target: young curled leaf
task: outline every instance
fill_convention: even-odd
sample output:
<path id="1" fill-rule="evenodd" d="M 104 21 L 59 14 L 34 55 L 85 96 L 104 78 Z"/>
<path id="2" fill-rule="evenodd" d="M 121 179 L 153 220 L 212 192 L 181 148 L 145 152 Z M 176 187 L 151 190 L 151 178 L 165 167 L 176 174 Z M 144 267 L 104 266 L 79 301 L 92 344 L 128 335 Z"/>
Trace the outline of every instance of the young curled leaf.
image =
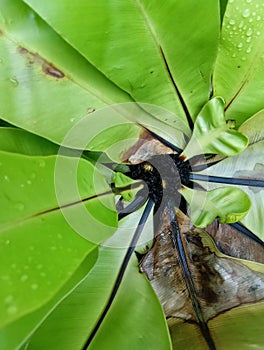
<path id="1" fill-rule="evenodd" d="M 206 153 L 211 153 L 229 156 L 233 156 L 241 152 L 248 146 L 248 138 L 231 127 L 226 122 L 224 114 L 224 100 L 220 97 L 216 97 L 212 99 L 203 107 L 196 120 L 192 136 L 182 155 L 184 159 L 189 159 L 196 155 Z"/>
<path id="2" fill-rule="evenodd" d="M 118 189 L 126 188 L 128 186 L 132 185 L 134 182 L 134 180 L 133 180 L 127 176 L 119 172 L 115 172 L 113 176 L 113 181 L 115 185 L 115 188 Z M 134 192 L 136 191 L 125 189 L 127 190 L 122 191 L 121 189 L 120 193 L 123 197 L 125 201 L 129 201 L 133 200 L 135 194 Z"/>
<path id="3" fill-rule="evenodd" d="M 195 191 L 189 188 L 183 186 L 180 191 L 181 193 L 189 204 L 191 209 L 191 220 L 195 226 L 204 228 L 210 224 L 217 217 L 219 217 L 220 223 L 233 223 L 242 219 L 247 213 L 250 208 L 251 204 L 250 200 L 246 193 L 240 189 L 231 187 L 224 187 L 215 189 L 207 192 L 205 191 Z"/>

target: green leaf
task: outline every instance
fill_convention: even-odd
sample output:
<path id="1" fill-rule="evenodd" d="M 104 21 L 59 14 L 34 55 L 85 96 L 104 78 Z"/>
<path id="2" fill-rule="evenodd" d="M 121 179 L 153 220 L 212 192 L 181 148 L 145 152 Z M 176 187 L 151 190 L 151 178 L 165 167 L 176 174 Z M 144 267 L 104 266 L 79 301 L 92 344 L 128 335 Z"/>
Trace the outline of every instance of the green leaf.
<path id="1" fill-rule="evenodd" d="M 134 182 L 134 180 L 133 180 L 122 173 L 118 172 L 115 172 L 114 175 L 113 179 L 115 186 L 115 188 L 121 188 L 126 187 L 133 184 Z M 125 201 L 130 201 L 134 198 L 134 194 L 132 190 L 132 189 L 128 190 L 122 191 L 120 193 Z"/>
<path id="2" fill-rule="evenodd" d="M 137 101 L 144 102 L 161 106 L 172 111 L 185 120 L 185 114 L 178 97 L 177 88 L 183 96 L 191 115 L 195 116 L 208 98 L 210 87 L 210 77 L 217 50 L 219 31 L 219 11 L 217 2 L 208 2 L 196 3 L 191 0 L 179 1 L 168 0 L 161 6 L 158 0 L 149 1 L 143 0 L 121 2 L 100 0 L 95 3 L 83 0 L 78 2 L 78 5 L 71 3 L 65 4 L 63 0 L 41 2 L 33 0 L 26 0 L 27 3 L 90 62 Z M 195 51 L 195 59 L 192 58 Z"/>
<path id="3" fill-rule="evenodd" d="M 250 145 L 251 144 L 256 143 L 256 142 L 264 140 L 264 130 L 262 126 L 264 125 L 264 110 L 262 110 L 250 118 L 246 121 L 240 126 L 239 131 L 248 137 Z"/>
<path id="4" fill-rule="evenodd" d="M 88 337 L 102 311 L 104 306 L 108 299 L 122 259 L 126 250 L 107 248 L 101 248 L 97 263 L 84 282 L 68 297 L 62 302 L 30 340 L 28 346 L 29 350 L 50 348 L 54 350 L 59 349 L 72 350 L 79 349 Z M 132 259 L 116 298 L 107 317 L 101 326 L 94 340 L 90 346 L 91 349 L 103 349 L 106 343 L 108 349 L 148 349 L 171 349 L 170 340 L 165 319 L 159 302 L 151 287 L 144 276 L 138 273 L 136 259 Z M 160 334 L 157 339 L 156 333 Z"/>
<path id="5" fill-rule="evenodd" d="M 210 191 L 196 191 L 184 186 L 180 191 L 189 204 L 191 209 L 191 220 L 196 227 L 205 227 L 212 223 L 215 218 L 219 216 L 220 223 L 233 223 L 242 219 L 247 213 L 250 208 L 251 204 L 250 200 L 246 194 L 242 190 L 237 188 L 223 187 Z"/>
<path id="6" fill-rule="evenodd" d="M 199 154 L 212 153 L 223 155 L 232 156 L 240 152 L 246 148 L 248 141 L 246 137 L 234 129 L 229 129 L 224 117 L 224 103 L 223 99 L 219 97 L 215 97 L 205 105 L 199 114 L 195 122 L 192 136 L 184 151 L 182 153 L 182 158 L 187 159 Z"/>
<path id="7" fill-rule="evenodd" d="M 1 286 L 0 297 L 1 301 L 0 324 L 5 325 L 31 312 L 47 303 L 71 277 L 95 247 L 93 243 L 83 239 L 80 235 L 84 236 L 94 242 L 98 243 L 109 237 L 115 230 L 117 216 L 115 210 L 113 194 L 107 194 L 105 201 L 93 196 L 105 192 L 109 188 L 103 176 L 88 162 L 81 159 L 62 157 L 32 157 L 2 152 L 0 156 L 0 201 L 1 205 L 0 226 L 1 271 L 0 272 Z M 96 175 L 97 180 L 94 185 L 89 184 L 88 179 Z M 56 166 L 63 165 L 62 176 L 54 167 L 57 160 Z M 76 181 L 78 192 L 73 188 L 72 177 Z M 54 175 L 55 169 L 57 178 L 56 188 L 54 188 Z M 59 206 L 57 198 L 59 199 L 63 207 Z M 59 159 L 64 161 L 58 165 Z M 79 222 L 76 225 L 76 216 Z"/>
<path id="8" fill-rule="evenodd" d="M 90 251 L 88 256 L 69 279 L 55 295 L 45 304 L 34 311 L 29 313 L 24 316 L 5 326 L 0 328 L 0 345 L 1 349 L 6 350 L 10 350 L 17 349 L 39 326 L 58 304 L 60 302 L 76 288 L 84 278 L 97 259 L 97 248 Z M 39 273 L 43 275 L 43 271 Z"/>
<path id="9" fill-rule="evenodd" d="M 225 12 L 228 1 L 229 0 L 220 0 L 220 5 L 221 15 L 221 19 L 222 21 L 225 13 Z"/>
<path id="10" fill-rule="evenodd" d="M 49 155 L 58 154 L 59 146 L 43 138 L 37 136 L 31 133 L 24 130 L 8 127 L 0 127 L 0 150 L 13 153 L 18 153 L 28 155 Z"/>
<path id="11" fill-rule="evenodd" d="M 114 85 L 57 34 L 29 8 L 19 0 L 10 1 L 0 0 L 0 24 L 1 28 L 0 43 L 1 58 L 0 71 L 1 78 L 0 83 L 1 92 L 0 99 L 0 117 L 5 120 L 57 143 L 61 143 L 68 131 L 83 118 L 92 115 L 93 111 L 115 103 L 130 102 L 131 98 Z M 133 125 L 130 125 L 130 134 L 138 135 L 139 128 L 135 126 L 135 130 L 133 134 Z M 120 132 L 121 136 L 126 132 Z"/>
<path id="12" fill-rule="evenodd" d="M 217 164 L 199 173 L 206 175 L 212 175 L 230 178 L 234 177 L 234 178 L 258 180 L 264 181 L 264 164 L 263 159 L 264 145 L 264 141 L 260 141 L 250 146 L 240 154 L 234 157 L 223 160 Z M 243 224 L 262 239 L 264 239 L 264 218 L 262 213 L 263 203 L 263 187 L 243 186 L 237 186 L 247 194 L 251 201 L 251 207 L 247 215 L 241 220 Z M 212 183 L 208 183 L 206 188 L 211 189 L 223 186 L 220 184 Z M 203 186 L 205 183 L 199 183 Z"/>
<path id="13" fill-rule="evenodd" d="M 213 79 L 214 89 L 214 94 L 222 96 L 226 102 L 226 117 L 237 121 L 237 127 L 249 117 L 264 108 L 262 92 L 264 75 L 263 57 L 264 53 L 263 43 L 264 33 L 264 8 L 262 0 L 242 1 L 238 0 L 234 0 L 228 2 L 223 22 L 219 52 L 217 57 Z"/>

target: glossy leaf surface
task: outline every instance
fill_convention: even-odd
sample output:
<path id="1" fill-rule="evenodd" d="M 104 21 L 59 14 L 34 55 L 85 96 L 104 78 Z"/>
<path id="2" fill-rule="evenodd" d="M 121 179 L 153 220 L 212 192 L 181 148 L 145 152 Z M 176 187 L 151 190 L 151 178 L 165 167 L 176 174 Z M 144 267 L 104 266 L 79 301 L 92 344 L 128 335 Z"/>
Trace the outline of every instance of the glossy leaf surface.
<path id="1" fill-rule="evenodd" d="M 48 346 L 55 350 L 62 347 L 66 350 L 74 350 L 82 346 L 95 324 L 108 298 L 119 268 L 121 260 L 124 256 L 125 249 L 101 248 L 98 260 L 96 264 L 85 280 L 50 316 L 29 342 L 28 349 L 44 349 Z M 138 273 L 138 268 L 135 258 L 130 264 L 127 277 L 123 280 L 121 288 L 111 308 L 111 312 L 105 320 L 89 348 L 94 349 L 99 349 L 106 346 L 110 349 L 124 348 L 143 349 L 167 349 L 171 348 L 166 322 L 163 316 L 161 308 L 156 296 L 143 275 Z M 136 336 L 133 329 L 137 329 Z M 66 327 L 69 331 L 64 333 Z M 155 337 L 158 331 L 159 337 Z"/>
<path id="2" fill-rule="evenodd" d="M 181 155 L 186 159 L 187 159 L 199 154 L 209 153 L 232 156 L 240 152 L 247 147 L 248 141 L 245 136 L 235 130 L 229 128 L 224 116 L 224 102 L 220 97 L 215 97 L 205 105 L 199 114 L 195 122 L 192 137 Z"/>
<path id="3" fill-rule="evenodd" d="M 50 155 L 57 154 L 58 150 L 59 150 L 59 146 L 43 138 L 37 136 L 31 133 L 24 130 L 14 128 L 6 127 L 0 127 L 0 149 L 3 151 L 13 153 L 19 153 L 29 155 Z"/>
<path id="4" fill-rule="evenodd" d="M 72 216 L 68 217 L 68 224 L 58 207 L 57 197 L 59 188 L 54 189 L 54 169 L 56 157 L 30 157 L 2 152 L 0 158 L 1 198 L 0 236 L 1 244 L 1 300 L 5 300 L 1 305 L 1 325 L 6 324 L 36 309 L 48 302 L 71 277 L 79 267 L 96 247 L 94 244 L 81 238 L 72 228 L 73 223 L 69 219 L 80 212 L 82 202 L 76 198 L 70 188 L 70 182 L 66 183 L 67 177 L 63 178 L 64 197 L 67 213 L 72 212 Z M 86 161 L 80 160 L 78 174 L 78 184 L 81 198 L 92 198 L 96 190 L 88 184 L 87 180 L 95 171 L 92 165 Z M 114 231 L 116 216 L 114 209 L 108 209 L 100 203 L 98 199 L 93 199 L 91 204 L 87 199 L 87 205 L 91 212 L 96 211 L 101 206 L 101 214 L 94 217 L 101 221 L 98 227 L 104 223 L 110 224 L 108 236 Z M 70 172 L 73 165 L 73 159 L 65 157 L 64 168 L 65 173 Z M 108 186 L 101 175 L 101 192 L 105 191 Z M 104 240 L 98 231 L 97 242 Z M 98 181 L 101 174 L 97 173 Z M 103 233 L 107 234 L 105 228 Z M 104 219 L 104 209 L 106 213 Z"/>
<path id="5" fill-rule="evenodd" d="M 203 171 L 202 173 L 208 175 L 213 175 L 217 176 L 220 174 L 224 177 L 230 178 L 234 177 L 240 179 L 247 179 L 264 181 L 264 166 L 263 159 L 264 141 L 260 141 L 250 146 L 238 156 L 226 159 L 215 165 Z M 251 202 L 251 208 L 246 216 L 241 220 L 243 224 L 256 234 L 262 239 L 264 238 L 262 209 L 263 207 L 263 187 L 255 187 L 252 183 L 252 186 L 246 186 L 236 185 L 240 188 L 247 194 Z M 220 187 L 220 184 L 212 183 L 206 185 L 209 188 L 213 188 Z"/>
<path id="6" fill-rule="evenodd" d="M 122 2 L 106 1 L 101 0 L 96 2 L 79 1 L 77 5 L 69 2 L 66 7 L 63 1 L 46 1 L 45 4 L 38 1 L 28 0 L 27 3 L 90 62 L 137 101 L 158 105 L 168 109 L 185 119 L 185 114 L 178 97 L 176 86 L 194 117 L 208 97 L 212 64 L 215 59 L 219 32 L 218 13 L 218 4 L 214 2 L 197 4 L 189 0 L 175 2 L 170 0 L 162 5 L 156 0 L 151 2 L 139 0 Z M 204 15 L 214 19 L 204 23 Z M 192 53 L 195 49 L 196 59 L 192 59 Z M 188 16 L 191 11 L 196 16 Z"/>
<path id="7" fill-rule="evenodd" d="M 117 224 L 123 233 L 105 242 L 117 228 L 115 201 L 120 201 L 120 194 L 128 201 L 134 193 L 117 191 L 115 199 L 108 184 L 112 181 L 111 161 L 137 164 L 155 154 L 181 153 L 194 162 L 201 153 L 218 153 L 229 157 L 200 174 L 263 180 L 263 149 L 262 115 L 263 47 L 262 43 L 264 8 L 261 0 L 221 0 L 217 1 L 171 0 L 164 1 L 128 0 L 68 1 L 0 0 L 0 118 L 24 130 L 0 129 L 0 172 L 0 223 L 1 264 L 0 317 L 3 326 L 0 330 L 0 348 L 4 350 L 80 349 L 90 333 L 109 298 L 124 252 L 110 247 L 126 247 L 128 237 L 135 231 L 142 208 Z M 189 220 L 181 234 L 192 282 L 198 290 L 198 298 L 217 349 L 246 349 L 263 346 L 263 265 L 234 259 L 221 255 L 204 231 L 192 228 Z M 90 347 L 94 349 L 170 349 L 171 345 L 164 317 L 159 302 L 145 278 L 139 273 L 133 258 L 113 305 Z M 235 190 L 218 185 L 199 182 L 209 193 L 194 192 L 195 205 L 191 207 L 193 222 L 205 227 L 218 215 L 224 223 L 238 219 L 263 239 L 263 187 L 243 187 Z M 161 277 L 153 284 L 163 306 L 176 308 L 179 315 L 171 321 L 171 333 L 174 349 L 205 349 L 207 345 L 197 325 L 182 265 L 177 267 L 179 251 L 170 248 L 159 253 Z M 139 243 L 141 252 L 152 244 L 153 224 L 151 215 Z M 83 149 L 95 151 L 90 162 L 80 158 Z M 178 283 L 160 286 L 168 277 L 176 275 Z M 73 149 L 70 155 L 62 149 L 55 158 L 59 145 Z M 242 219 L 249 206 L 248 198 L 241 190 L 247 192 L 253 204 L 248 214 Z M 97 261 L 97 244 L 104 244 Z M 243 152 L 248 140 L 241 133 L 248 137 L 251 146 Z M 240 243 L 236 249 L 245 249 L 248 245 Z M 166 211 L 161 224 L 168 222 Z M 197 122 L 192 135 L 192 120 Z M 169 142 L 162 146 L 160 137 Z M 148 256 L 156 249 L 155 244 Z"/>
<path id="8" fill-rule="evenodd" d="M 205 227 L 212 223 L 212 221 L 218 216 L 221 223 L 232 223 L 241 220 L 247 213 L 251 205 L 249 198 L 241 189 L 234 188 L 223 187 L 210 191 L 195 191 L 184 186 L 180 191 L 189 204 L 191 211 L 191 219 L 194 225 L 198 227 Z"/>
<path id="9" fill-rule="evenodd" d="M 264 3 L 260 0 L 245 1 L 236 0 L 228 2 L 223 22 L 220 46 L 216 62 L 213 80 L 214 88 L 214 92 L 216 96 L 222 96 L 226 102 L 226 117 L 237 121 L 237 126 L 264 107 L 262 95 L 262 84 L 264 75 L 263 54 L 264 20 Z"/>
<path id="10" fill-rule="evenodd" d="M 119 89 L 107 79 L 91 65 L 31 10 L 19 0 L 11 1 L 1 0 L 0 20 L 1 32 L 0 38 L 1 62 L 0 69 L 1 75 L 0 116 L 11 123 L 37 134 L 41 135 L 57 143 L 61 143 L 66 134 L 77 122 L 97 109 L 116 103 L 132 101 L 127 94 Z M 135 132 L 138 137 L 137 127 Z M 12 55 L 12 65 L 10 60 Z"/>

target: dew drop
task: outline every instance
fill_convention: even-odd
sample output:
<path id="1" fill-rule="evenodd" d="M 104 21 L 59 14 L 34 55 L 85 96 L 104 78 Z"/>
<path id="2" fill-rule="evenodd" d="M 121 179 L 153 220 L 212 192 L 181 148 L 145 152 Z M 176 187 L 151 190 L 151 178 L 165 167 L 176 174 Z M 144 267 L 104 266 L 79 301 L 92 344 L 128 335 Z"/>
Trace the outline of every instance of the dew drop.
<path id="1" fill-rule="evenodd" d="M 249 17 L 250 14 L 250 10 L 249 9 L 245 9 L 243 12 L 242 16 L 245 18 Z"/>
<path id="2" fill-rule="evenodd" d="M 35 283 L 31 285 L 32 290 L 37 290 L 38 288 L 38 284 Z"/>
<path id="3" fill-rule="evenodd" d="M 55 246 L 51 246 L 50 250 L 51 249 L 53 251 L 57 250 L 57 247 Z"/>
<path id="4" fill-rule="evenodd" d="M 43 159 L 39 159 L 38 162 L 39 167 L 43 168 L 43 166 L 44 168 L 46 164 L 44 160 Z"/>
<path id="5" fill-rule="evenodd" d="M 31 179 L 35 179 L 36 177 L 36 173 L 34 172 L 30 175 Z"/>
<path id="6" fill-rule="evenodd" d="M 16 269 L 17 267 L 18 266 L 14 263 L 10 265 L 12 269 Z"/>
<path id="7" fill-rule="evenodd" d="M 45 272 L 41 272 L 40 275 L 42 277 L 46 277 L 46 273 Z"/>
<path id="8" fill-rule="evenodd" d="M 249 47 L 246 51 L 246 53 L 250 53 L 251 52 L 251 48 Z"/>
<path id="9" fill-rule="evenodd" d="M 71 123 L 75 121 L 75 120 L 74 116 L 73 118 L 70 118 L 70 121 Z"/>
<path id="10" fill-rule="evenodd" d="M 243 47 L 243 43 L 241 41 L 237 46 L 237 48 L 241 49 Z"/>
<path id="11" fill-rule="evenodd" d="M 57 236 L 60 240 L 61 239 L 63 238 L 62 234 L 58 233 Z"/>
<path id="12" fill-rule="evenodd" d="M 236 56 L 236 53 L 233 53 L 232 56 L 232 58 L 236 58 L 237 54 Z"/>
<path id="13" fill-rule="evenodd" d="M 230 19 L 229 23 L 230 25 L 234 25 L 235 24 L 235 20 L 231 19 Z"/>
<path id="14" fill-rule="evenodd" d="M 233 0 L 229 0 L 229 3 L 233 3 L 235 1 Z"/>
<path id="15" fill-rule="evenodd" d="M 31 245 L 30 247 L 29 245 L 29 250 L 33 251 L 34 249 L 35 251 L 35 246 Z"/>
<path id="16" fill-rule="evenodd" d="M 37 267 L 37 269 L 42 269 L 43 267 L 43 265 L 42 264 L 38 264 Z"/>
<path id="17" fill-rule="evenodd" d="M 247 3 L 251 3 L 251 0 L 246 0 Z"/>
<path id="18" fill-rule="evenodd" d="M 6 245 L 9 245 L 10 244 L 10 240 L 8 238 L 5 242 Z"/>
<path id="19" fill-rule="evenodd" d="M 17 209 L 19 211 L 23 211 L 25 207 L 23 203 L 22 202 L 18 202 L 14 204 L 15 209 Z"/>
<path id="20" fill-rule="evenodd" d="M 12 77 L 11 76 L 10 81 L 14 87 L 17 87 L 19 84 L 16 78 L 14 77 Z"/>
<path id="21" fill-rule="evenodd" d="M 1 280 L 2 280 L 6 281 L 10 279 L 11 278 L 7 275 L 2 275 L 1 277 L 0 275 Z"/>
<path id="22" fill-rule="evenodd" d="M 20 183 L 20 187 L 23 188 L 26 186 L 22 183 L 21 185 Z"/>
<path id="23" fill-rule="evenodd" d="M 260 34 L 259 30 L 258 32 L 257 30 L 256 35 L 259 36 Z"/>
<path id="24" fill-rule="evenodd" d="M 256 20 L 257 18 L 257 21 L 259 21 L 261 20 L 261 16 L 257 16 Z"/>
<path id="25" fill-rule="evenodd" d="M 9 306 L 7 309 L 7 313 L 10 315 L 14 315 L 13 314 L 17 313 L 18 310 L 16 306 L 15 305 L 11 305 L 13 306 Z"/>
<path id="26" fill-rule="evenodd" d="M 22 283 L 23 282 L 24 282 L 28 280 L 28 275 L 24 275 L 26 274 L 22 275 L 20 279 Z"/>
<path id="27" fill-rule="evenodd" d="M 8 176 L 6 175 L 5 174 L 4 179 L 5 181 L 9 182 L 10 180 Z"/>
<path id="28" fill-rule="evenodd" d="M 26 182 L 29 186 L 30 184 L 31 186 L 32 182 L 31 180 L 27 180 Z"/>
<path id="29" fill-rule="evenodd" d="M 9 303 L 11 303 L 14 299 L 15 298 L 11 295 L 8 295 L 4 300 L 4 302 L 8 304 Z"/>
<path id="30" fill-rule="evenodd" d="M 249 20 L 249 23 L 252 23 L 253 21 L 253 19 L 251 17 Z"/>
<path id="31" fill-rule="evenodd" d="M 247 36 L 251 36 L 253 31 L 252 32 L 252 28 L 250 27 L 249 27 L 246 33 Z"/>
<path id="32" fill-rule="evenodd" d="M 253 37 L 248 37 L 246 41 L 248 43 L 250 43 L 252 38 Z"/>

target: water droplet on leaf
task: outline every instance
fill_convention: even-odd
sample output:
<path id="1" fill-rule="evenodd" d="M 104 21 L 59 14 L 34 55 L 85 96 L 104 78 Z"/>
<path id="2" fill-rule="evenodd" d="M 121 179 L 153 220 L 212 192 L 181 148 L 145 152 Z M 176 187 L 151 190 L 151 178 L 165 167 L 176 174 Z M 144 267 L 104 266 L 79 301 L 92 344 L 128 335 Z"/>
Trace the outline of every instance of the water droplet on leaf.
<path id="1" fill-rule="evenodd" d="M 23 211 L 25 207 L 23 203 L 22 202 L 18 202 L 14 204 L 15 209 L 17 209 L 19 211 Z"/>
<path id="2" fill-rule="evenodd" d="M 242 16 L 245 18 L 249 17 L 250 13 L 250 11 L 248 8 L 244 10 Z"/>
<path id="3" fill-rule="evenodd" d="M 16 78 L 14 77 L 12 77 L 11 76 L 10 81 L 14 87 L 17 87 L 19 84 Z"/>
<path id="4" fill-rule="evenodd" d="M 246 33 L 247 36 L 251 36 L 252 34 L 252 29 L 253 28 L 249 27 Z"/>
<path id="5" fill-rule="evenodd" d="M 7 313 L 10 315 L 14 315 L 13 314 L 17 313 L 18 310 L 16 306 L 15 305 L 11 305 L 13 306 L 9 306 L 7 309 Z"/>
<path id="6" fill-rule="evenodd" d="M 15 298 L 11 295 L 8 295 L 4 300 L 5 303 L 11 303 L 14 299 Z"/>
<path id="7" fill-rule="evenodd" d="M 31 285 L 31 287 L 33 290 L 37 290 L 38 288 L 38 284 L 35 283 Z"/>
<path id="8" fill-rule="evenodd" d="M 24 281 L 28 280 L 28 275 L 24 275 L 26 274 L 22 275 L 20 279 L 21 281 L 22 282 L 26 282 Z"/>

